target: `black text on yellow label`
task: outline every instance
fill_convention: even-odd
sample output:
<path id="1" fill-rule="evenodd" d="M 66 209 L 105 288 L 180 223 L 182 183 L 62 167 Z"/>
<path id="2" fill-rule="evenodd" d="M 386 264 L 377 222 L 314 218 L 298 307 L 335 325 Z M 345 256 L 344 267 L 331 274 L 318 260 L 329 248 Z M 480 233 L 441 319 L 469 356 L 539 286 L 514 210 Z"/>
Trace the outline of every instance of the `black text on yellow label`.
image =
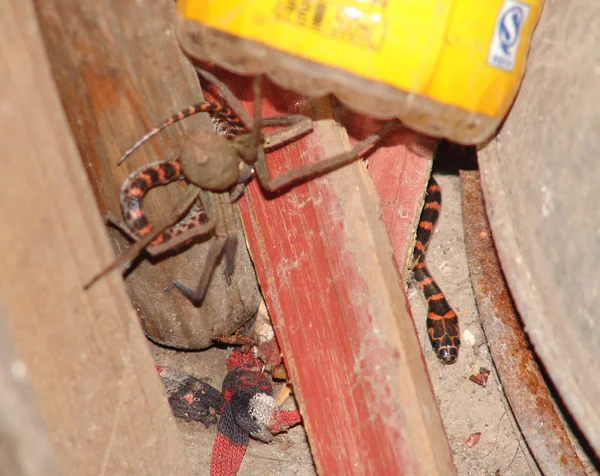
<path id="1" fill-rule="evenodd" d="M 385 1 L 356 2 L 355 6 L 348 2 L 344 4 L 323 0 L 277 0 L 275 11 L 275 16 L 278 20 L 313 29 L 326 36 L 335 38 L 345 42 L 373 49 L 379 49 L 386 34 L 386 23 L 384 15 Z"/>

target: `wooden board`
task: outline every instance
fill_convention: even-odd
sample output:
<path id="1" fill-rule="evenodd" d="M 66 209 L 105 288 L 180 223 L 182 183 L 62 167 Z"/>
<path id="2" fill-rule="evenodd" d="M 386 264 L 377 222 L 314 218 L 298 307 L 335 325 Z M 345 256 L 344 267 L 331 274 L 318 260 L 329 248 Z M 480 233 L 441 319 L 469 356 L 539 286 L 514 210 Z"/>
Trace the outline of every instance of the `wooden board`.
<path id="1" fill-rule="evenodd" d="M 393 258 L 397 268 L 405 280 L 412 267 L 416 226 L 422 209 L 425 190 L 431 172 L 433 157 L 437 148 L 437 140 L 414 133 L 408 130 L 397 132 L 383 140 L 379 147 L 367 156 L 365 163 L 378 196 L 382 219 L 385 225 L 393 252 Z M 363 137 L 375 131 L 381 122 L 343 108 L 336 104 L 334 116 L 347 128 L 351 144 L 357 143 L 356 137 Z"/>
<path id="2" fill-rule="evenodd" d="M 255 181 L 250 187 L 240 208 L 246 234 L 259 279 L 300 405 L 316 465 L 320 474 L 388 474 L 392 472 L 408 474 L 453 474 L 455 470 L 407 304 L 403 285 L 395 266 L 376 191 L 362 163 L 356 163 L 339 171 L 296 188 L 282 196 L 265 198 Z M 291 111 L 306 114 L 318 120 L 314 132 L 304 139 L 268 156 L 271 173 L 275 174 L 345 150 L 349 145 L 345 130 L 331 119 L 332 111 L 328 98 L 312 102 L 270 85 L 263 100 L 263 114 L 270 115 Z M 430 166 L 431 148 L 420 158 L 405 145 L 413 143 L 414 137 L 400 135 L 388 144 L 399 162 L 397 168 L 408 173 L 385 197 L 390 204 L 400 196 L 399 183 L 413 183 L 415 193 L 404 197 L 406 228 L 412 230 Z M 247 80 L 229 81 L 250 110 L 252 103 Z M 412 235 L 407 231 L 396 262 L 402 263 Z"/>
<path id="3" fill-rule="evenodd" d="M 109 210 L 116 216 L 122 216 L 119 201 L 121 185 L 129 174 L 140 166 L 176 157 L 189 132 L 200 129 L 213 130 L 207 114 L 195 116 L 169 128 L 143 146 L 120 167 L 116 165 L 118 158 L 143 134 L 157 123 L 203 98 L 196 74 L 178 46 L 174 28 L 174 2 L 114 2 L 107 0 L 34 0 L 60 95 L 80 153 L 103 215 Z M 183 252 L 151 259 L 146 256 L 138 260 L 126 277 L 130 297 L 148 336 L 160 344 L 183 349 L 198 349 L 212 345 L 212 335 L 232 332 L 257 312 L 260 297 L 252 264 L 244 246 L 237 247 L 236 270 L 229 286 L 222 265 L 217 268 L 202 307 L 197 308 L 178 292 L 165 292 L 165 288 L 176 278 L 193 286 L 198 280 L 206 258 L 208 243 L 198 243 Z M 186 186 L 181 182 L 153 189 L 143 201 L 151 223 L 169 216 Z M 109 232 L 118 254 L 123 254 L 131 244 L 117 231 L 110 227 Z"/>
<path id="4" fill-rule="evenodd" d="M 53 454 L 49 438 L 39 414 L 34 394 L 28 381 L 27 369 L 24 362 L 16 355 L 14 347 L 5 325 L 5 316 L 0 308 L 0 386 L 1 390 L 0 395 L 0 474 L 15 476 L 59 476 L 58 466 Z"/>
<path id="5" fill-rule="evenodd" d="M 600 208 L 596 203 L 600 162 L 600 95 L 598 70 L 600 63 L 600 30 L 597 19 L 600 15 L 600 3 L 582 0 L 547 3 L 534 36 L 526 75 L 519 96 L 498 138 L 480 153 L 481 178 L 491 227 L 506 278 L 527 332 L 536 352 L 564 402 L 596 452 L 600 453 L 600 414 L 596 409 L 600 398 L 598 348 L 600 344 L 598 313 L 600 306 Z"/>
<path id="6" fill-rule="evenodd" d="M 34 389 L 39 410 L 48 433 L 61 473 L 67 475 L 109 474 L 186 475 L 191 474 L 144 337 L 136 317 L 129 304 L 120 276 L 116 271 L 89 292 L 83 292 L 82 283 L 113 255 L 56 91 L 31 1 L 12 0 L 3 4 L 0 20 L 0 88 L 2 95 L 0 118 L 2 157 L 0 161 L 0 215 L 4 221 L 0 241 L 0 305 L 6 318 L 6 325 Z"/>

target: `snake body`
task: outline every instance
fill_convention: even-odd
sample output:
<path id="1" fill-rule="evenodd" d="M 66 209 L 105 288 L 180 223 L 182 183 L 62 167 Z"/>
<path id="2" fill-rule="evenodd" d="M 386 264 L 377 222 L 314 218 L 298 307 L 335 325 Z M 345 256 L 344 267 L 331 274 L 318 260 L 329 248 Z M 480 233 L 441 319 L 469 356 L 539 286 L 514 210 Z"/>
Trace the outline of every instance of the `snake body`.
<path id="1" fill-rule="evenodd" d="M 425 298 L 428 306 L 427 323 L 427 330 L 432 346 L 438 357 L 444 364 L 450 364 L 456 361 L 460 344 L 460 334 L 458 317 L 447 301 L 444 294 L 432 277 L 426 265 L 425 258 L 425 251 L 432 235 L 435 224 L 439 216 L 441 205 L 441 194 L 439 186 L 435 179 L 431 176 L 427 188 L 427 194 L 419 222 L 416 243 L 414 251 L 413 276 Z"/>

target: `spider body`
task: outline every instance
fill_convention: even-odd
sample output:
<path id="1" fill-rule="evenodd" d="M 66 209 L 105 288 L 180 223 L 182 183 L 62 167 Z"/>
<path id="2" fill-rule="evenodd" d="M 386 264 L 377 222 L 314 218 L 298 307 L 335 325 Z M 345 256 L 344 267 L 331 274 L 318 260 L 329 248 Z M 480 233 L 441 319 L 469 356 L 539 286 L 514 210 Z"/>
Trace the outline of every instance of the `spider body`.
<path id="1" fill-rule="evenodd" d="M 224 192 L 236 185 L 242 171 L 246 166 L 240 159 L 237 151 L 230 141 L 220 135 L 205 131 L 195 131 L 189 138 L 182 148 L 180 158 L 182 171 L 187 180 L 200 188 L 214 192 Z"/>

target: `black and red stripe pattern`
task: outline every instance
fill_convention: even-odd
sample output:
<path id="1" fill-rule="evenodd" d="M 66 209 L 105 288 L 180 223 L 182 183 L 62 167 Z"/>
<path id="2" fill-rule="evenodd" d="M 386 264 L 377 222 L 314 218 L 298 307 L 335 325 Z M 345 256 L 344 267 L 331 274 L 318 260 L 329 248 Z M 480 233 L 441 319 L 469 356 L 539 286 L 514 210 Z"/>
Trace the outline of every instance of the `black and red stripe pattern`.
<path id="1" fill-rule="evenodd" d="M 123 184 L 121 191 L 120 201 L 125 224 L 135 238 L 142 238 L 151 232 L 152 228 L 143 210 L 143 199 L 150 190 L 156 187 L 166 185 L 174 181 L 184 178 L 179 159 L 167 161 L 160 161 L 141 167 L 130 174 Z M 159 234 L 149 245 L 149 251 L 158 246 L 186 233 L 202 224 L 207 222 L 208 218 L 204 209 L 198 201 L 183 220 Z"/>
<path id="2" fill-rule="evenodd" d="M 265 365 L 252 352 L 246 353 L 236 351 L 228 358 L 227 365 L 229 371 L 223 383 L 222 393 L 226 403 L 224 412 L 219 422 L 211 460 L 211 476 L 232 476 L 236 474 L 241 464 L 250 437 L 268 443 L 273 439 L 273 435 L 286 430 L 302 421 L 298 411 L 282 411 L 277 408 L 275 402 L 270 381 L 261 368 Z"/>
<path id="3" fill-rule="evenodd" d="M 432 176 L 428 184 L 426 197 L 418 227 L 414 252 L 413 275 L 427 302 L 428 307 L 427 322 L 427 330 L 432 346 L 438 357 L 444 364 L 450 364 L 456 361 L 460 344 L 460 335 L 458 317 L 448 303 L 443 292 L 436 283 L 427 268 L 425 261 L 425 250 L 431 238 L 435 224 L 439 216 L 441 205 L 441 194 L 439 186 Z"/>
<path id="4" fill-rule="evenodd" d="M 219 125 L 223 119 L 232 127 L 225 130 L 226 134 L 236 131 L 239 133 L 248 132 L 247 128 L 240 117 L 233 110 L 226 106 L 217 103 L 209 102 L 203 102 L 189 106 L 168 118 L 157 125 L 146 133 L 123 154 L 117 163 L 120 164 L 143 143 L 167 127 L 177 122 L 196 114 L 203 113 L 208 113 L 217 123 L 217 127 L 224 128 L 224 125 Z"/>

